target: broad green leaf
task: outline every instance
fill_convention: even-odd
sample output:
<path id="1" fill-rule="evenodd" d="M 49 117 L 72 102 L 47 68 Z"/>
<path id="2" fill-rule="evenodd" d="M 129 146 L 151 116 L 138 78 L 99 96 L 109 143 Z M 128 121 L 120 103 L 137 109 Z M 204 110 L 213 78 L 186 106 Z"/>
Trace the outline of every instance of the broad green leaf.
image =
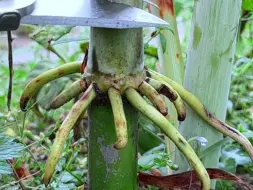
<path id="1" fill-rule="evenodd" d="M 60 184 L 51 184 L 53 188 L 53 189 L 58 190 L 64 190 L 73 189 L 77 189 L 76 185 L 74 184 L 76 183 L 67 183 L 65 184 L 61 182 L 58 183 Z"/>
<path id="2" fill-rule="evenodd" d="M 213 151 L 218 147 L 219 147 L 229 140 L 228 138 L 225 138 L 221 140 L 211 146 L 200 152 L 199 157 L 200 158 L 202 158 L 207 155 L 212 151 Z"/>
<path id="3" fill-rule="evenodd" d="M 144 62 L 145 66 L 152 70 L 155 70 L 157 62 L 158 59 L 154 57 L 147 54 L 144 54 Z"/>
<path id="4" fill-rule="evenodd" d="M 39 26 L 35 32 L 30 35 L 30 38 L 34 40 L 47 49 L 48 47 L 48 42 L 51 41 L 56 41 L 60 39 L 62 37 L 67 34 L 71 31 L 73 27 L 71 26 Z"/>
<path id="5" fill-rule="evenodd" d="M 222 153 L 224 157 L 234 159 L 237 165 L 242 165 L 251 163 L 251 161 L 250 157 L 244 152 L 245 151 L 241 149 L 240 146 L 239 146 L 235 144 L 230 144 L 228 145 L 222 149 Z"/>
<path id="6" fill-rule="evenodd" d="M 220 163 L 219 164 L 219 168 L 221 169 L 235 174 L 236 170 L 236 166 L 237 166 L 235 159 L 231 158 L 226 158 Z"/>
<path id="7" fill-rule="evenodd" d="M 7 174 L 11 174 L 12 173 L 12 169 L 10 168 L 9 164 L 3 161 L 0 161 L 0 174 L 4 175 Z"/>
<path id="8" fill-rule="evenodd" d="M 6 136 L 2 133 L 0 133 L 0 160 L 5 160 L 20 157 L 20 154 L 21 152 L 24 148 L 25 147 L 21 144 L 14 142 L 14 139 Z"/>
<path id="9" fill-rule="evenodd" d="M 158 58 L 158 56 L 157 47 L 155 47 L 151 45 L 148 46 L 144 49 L 144 53 L 156 58 Z"/>
<path id="10" fill-rule="evenodd" d="M 158 136 L 152 131 L 146 127 L 144 126 L 142 127 L 140 127 L 139 134 L 139 141 L 138 146 L 140 154 L 141 153 L 143 153 L 159 145 L 164 143 L 163 139 L 162 139 Z"/>
<path id="11" fill-rule="evenodd" d="M 90 47 L 89 46 L 89 41 L 87 41 L 80 43 L 79 46 L 82 52 L 85 53 L 86 52 L 86 48 Z"/>
<path id="12" fill-rule="evenodd" d="M 14 139 L 9 137 L 8 137 L 2 133 L 0 133 L 0 174 L 4 174 L 3 175 L 12 173 L 12 171 L 9 165 L 6 161 L 6 160 L 20 157 L 21 156 L 21 152 L 24 148 L 25 147 L 21 144 L 14 142 Z"/>
<path id="13" fill-rule="evenodd" d="M 245 10 L 249 11 L 253 11 L 253 0 L 243 0 L 242 3 L 242 8 Z"/>

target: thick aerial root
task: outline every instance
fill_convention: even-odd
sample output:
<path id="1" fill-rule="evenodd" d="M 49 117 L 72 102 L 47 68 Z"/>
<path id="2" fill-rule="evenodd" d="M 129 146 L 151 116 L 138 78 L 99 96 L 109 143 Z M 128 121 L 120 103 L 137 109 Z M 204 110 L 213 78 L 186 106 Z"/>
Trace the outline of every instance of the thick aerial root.
<path id="1" fill-rule="evenodd" d="M 168 98 L 174 105 L 177 111 L 178 119 L 180 121 L 184 121 L 186 117 L 186 108 L 183 101 L 176 91 L 168 84 L 160 81 L 154 80 L 156 79 L 147 78 L 146 81 L 148 81 L 150 85 L 154 87 L 158 92 L 158 93 L 162 94 Z M 177 98 L 174 98 L 175 97 Z"/>
<path id="2" fill-rule="evenodd" d="M 37 95 L 33 96 L 35 97 L 32 97 L 30 105 L 33 107 L 31 108 L 34 114 L 40 118 L 43 118 L 44 116 L 41 112 L 39 108 L 39 106 L 36 101 Z"/>
<path id="3" fill-rule="evenodd" d="M 169 84 L 170 85 L 176 90 L 181 97 L 198 115 L 205 121 L 213 127 L 225 135 L 230 137 L 236 141 L 243 146 L 248 153 L 252 161 L 253 161 L 253 148 L 249 140 L 244 136 L 237 130 L 233 128 L 221 121 L 207 110 L 204 106 L 195 96 L 180 85 L 174 81 L 156 72 L 149 70 L 147 73 L 148 75 L 157 80 L 162 81 Z"/>
<path id="4" fill-rule="evenodd" d="M 160 93 L 166 96 L 171 102 L 175 101 L 178 97 L 177 91 L 176 93 L 175 90 L 169 85 L 167 85 L 167 86 L 160 82 L 154 79 L 150 78 L 146 78 L 146 82 L 150 84 L 152 87 L 158 91 L 158 93 Z"/>
<path id="5" fill-rule="evenodd" d="M 47 185 L 50 181 L 52 175 L 53 175 L 55 167 L 59 159 L 66 140 L 68 135 L 70 132 L 72 128 L 80 116 L 91 102 L 96 96 L 95 90 L 93 89 L 93 85 L 90 85 L 89 87 L 80 99 L 75 103 L 57 132 L 57 134 L 48 159 L 46 164 L 44 177 L 43 178 L 43 183 Z"/>
<path id="6" fill-rule="evenodd" d="M 207 172 L 203 165 L 195 153 L 192 148 L 184 138 L 170 122 L 153 107 L 147 103 L 145 101 L 138 93 L 137 91 L 132 88 L 128 88 L 125 92 L 125 94 L 128 100 L 132 105 L 133 106 L 142 113 L 155 123 L 176 145 L 179 149 L 185 156 L 191 164 L 194 169 L 197 173 L 201 181 L 203 186 L 203 190 L 210 190 L 210 180 Z"/>
<path id="7" fill-rule="evenodd" d="M 168 112 L 167 106 L 164 100 L 163 99 L 155 89 L 150 85 L 146 82 L 144 81 L 139 85 L 138 89 L 142 94 L 148 98 L 159 111 L 161 113 L 165 116 L 169 113 Z"/>
<path id="8" fill-rule="evenodd" d="M 64 76 L 75 73 L 80 73 L 80 66 L 81 62 L 71 62 L 73 63 L 68 63 L 60 66 L 54 69 L 52 69 L 46 72 L 41 74 L 32 80 L 26 85 L 21 97 L 20 102 L 20 107 L 22 111 L 26 111 L 26 107 L 29 100 L 37 93 L 38 93 L 43 86 L 44 85 L 51 81 Z"/>
<path id="9" fill-rule="evenodd" d="M 177 111 L 178 119 L 180 121 L 184 121 L 186 117 L 186 108 L 180 96 L 173 102 L 173 103 Z"/>
<path id="10" fill-rule="evenodd" d="M 82 92 L 84 92 L 87 88 L 87 83 L 85 79 L 81 79 L 76 81 L 72 84 L 66 89 L 63 91 L 57 96 L 53 99 L 49 106 L 49 109 L 56 109 L 60 107 L 65 104 L 71 100 L 75 97 Z"/>
<path id="11" fill-rule="evenodd" d="M 123 148 L 127 145 L 128 139 L 127 124 L 124 111 L 123 104 L 121 97 L 120 91 L 112 87 L 110 89 L 109 87 L 108 93 L 112 108 L 114 119 L 115 126 L 117 139 L 116 143 L 114 145 L 115 148 L 119 149 Z"/>

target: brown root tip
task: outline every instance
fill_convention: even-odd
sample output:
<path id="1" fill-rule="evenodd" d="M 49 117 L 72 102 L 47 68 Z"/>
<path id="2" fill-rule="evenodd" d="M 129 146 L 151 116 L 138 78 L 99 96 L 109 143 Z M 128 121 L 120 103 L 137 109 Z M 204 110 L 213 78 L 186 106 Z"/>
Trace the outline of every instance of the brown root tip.
<path id="1" fill-rule="evenodd" d="M 50 109 L 54 110 L 59 108 L 59 106 L 54 105 L 56 104 L 56 100 L 54 98 L 49 105 L 48 103 L 48 110 L 52 110 Z"/>
<path id="2" fill-rule="evenodd" d="M 42 183 L 47 187 L 49 183 L 50 179 L 46 179 L 44 177 Z"/>
<path id="3" fill-rule="evenodd" d="M 28 97 L 21 97 L 20 104 L 20 108 L 23 112 L 27 111 L 27 108 L 26 107 L 28 103 L 29 99 Z"/>
<path id="4" fill-rule="evenodd" d="M 150 79 L 148 76 L 145 80 L 145 82 L 149 83 Z"/>
<path id="5" fill-rule="evenodd" d="M 151 75 L 147 69 L 146 72 L 146 77 L 149 77 L 150 79 Z M 146 69 L 146 68 L 145 67 L 145 69 Z"/>
<path id="6" fill-rule="evenodd" d="M 114 148 L 117 149 L 121 149 L 125 147 L 126 147 L 127 143 L 127 141 L 123 142 L 121 141 L 123 140 L 119 140 L 114 144 Z"/>
<path id="7" fill-rule="evenodd" d="M 186 113 L 178 115 L 178 121 L 184 121 L 186 117 Z"/>
<path id="8" fill-rule="evenodd" d="M 98 85 L 94 82 L 92 83 L 93 87 L 94 91 L 95 89 L 96 94 L 103 94 L 103 92 L 99 89 Z"/>
<path id="9" fill-rule="evenodd" d="M 174 101 L 178 98 L 177 94 L 170 90 L 167 86 L 164 85 L 163 84 L 159 90 L 158 89 L 159 93 L 160 93 L 167 97 L 170 101 Z"/>
<path id="10" fill-rule="evenodd" d="M 167 116 L 168 114 L 167 108 L 166 111 L 161 112 L 160 110 L 160 112 L 163 116 Z"/>

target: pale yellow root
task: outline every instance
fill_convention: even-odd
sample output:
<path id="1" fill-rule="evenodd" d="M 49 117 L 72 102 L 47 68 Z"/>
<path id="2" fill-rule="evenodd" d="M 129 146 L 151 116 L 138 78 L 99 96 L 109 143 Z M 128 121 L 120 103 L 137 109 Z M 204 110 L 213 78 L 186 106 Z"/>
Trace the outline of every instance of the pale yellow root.
<path id="1" fill-rule="evenodd" d="M 147 103 L 139 94 L 137 91 L 132 88 L 128 88 L 125 92 L 125 94 L 128 100 L 132 105 L 134 107 L 147 117 L 157 125 L 175 144 L 188 160 L 198 175 L 200 180 L 201 180 L 203 186 L 203 190 L 210 190 L 210 179 L 208 174 L 205 168 L 201 162 L 192 148 L 184 138 L 172 124 L 160 113 L 152 106 Z"/>
<path id="2" fill-rule="evenodd" d="M 206 109 L 202 103 L 198 100 L 198 98 L 188 91 L 183 87 L 174 81 L 156 72 L 149 70 L 147 71 L 147 75 L 149 75 L 153 78 L 162 82 L 168 83 L 170 85 L 175 89 L 180 96 L 197 114 L 205 121 L 213 127 L 225 135 L 230 137 L 236 141 L 244 147 L 244 148 L 248 153 L 253 163 L 253 148 L 249 140 L 237 130 L 231 127 L 225 123 L 220 120 Z"/>
<path id="3" fill-rule="evenodd" d="M 72 128 L 80 116 L 91 102 L 96 96 L 95 89 L 94 91 L 93 86 L 92 83 L 80 99 L 75 103 L 57 132 L 57 134 L 48 159 L 46 164 L 44 177 L 43 178 L 43 182 L 46 186 L 49 183 L 51 178 L 53 174 L 57 163 L 61 155 L 62 151 L 63 148 L 67 138 Z"/>
<path id="4" fill-rule="evenodd" d="M 115 128 L 116 132 L 117 140 L 115 144 L 114 145 L 115 148 L 120 149 L 124 148 L 127 144 L 128 140 L 128 137 L 127 124 L 124 111 L 123 104 L 121 97 L 120 91 L 114 88 L 115 87 L 110 87 L 112 88 L 109 88 L 108 93 L 112 108 L 114 119 Z"/>

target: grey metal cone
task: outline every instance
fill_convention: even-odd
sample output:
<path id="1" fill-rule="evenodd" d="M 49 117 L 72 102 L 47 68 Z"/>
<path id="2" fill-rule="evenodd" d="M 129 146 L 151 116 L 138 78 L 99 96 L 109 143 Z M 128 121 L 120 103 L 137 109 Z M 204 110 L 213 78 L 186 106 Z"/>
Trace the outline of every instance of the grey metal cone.
<path id="1" fill-rule="evenodd" d="M 157 17 L 143 10 L 126 5 L 125 4 L 113 3 L 107 0 L 73 0 L 75 1 L 67 0 L 38 0 L 37 2 L 35 11 L 30 15 L 26 16 L 21 19 L 21 23 L 28 24 L 53 25 L 64 25 L 81 26 L 85 26 L 107 28 L 130 28 L 153 27 L 159 27 L 168 25 L 168 23 Z"/>

